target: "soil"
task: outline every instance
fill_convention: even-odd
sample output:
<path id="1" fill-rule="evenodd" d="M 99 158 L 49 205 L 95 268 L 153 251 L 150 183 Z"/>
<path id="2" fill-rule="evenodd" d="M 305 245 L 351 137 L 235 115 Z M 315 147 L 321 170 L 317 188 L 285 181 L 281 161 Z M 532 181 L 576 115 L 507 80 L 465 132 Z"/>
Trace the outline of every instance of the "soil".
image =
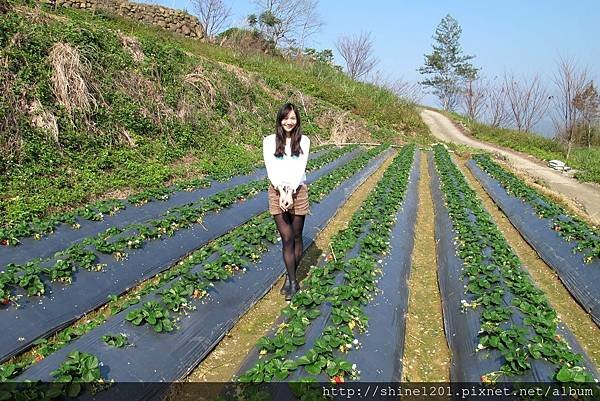
<path id="1" fill-rule="evenodd" d="M 574 299 L 563 284 L 554 270 L 543 261 L 536 252 L 525 240 L 489 196 L 485 191 L 466 166 L 468 159 L 455 157 L 455 161 L 466 177 L 470 185 L 474 189 L 488 211 L 510 245 L 523 263 L 523 267 L 530 275 L 535 283 L 545 294 L 550 304 L 556 311 L 561 322 L 567 326 L 593 362 L 600 368 L 600 329 L 593 321 L 589 315 Z"/>
<path id="2" fill-rule="evenodd" d="M 429 127 L 433 135 L 441 140 L 456 143 L 491 152 L 504 158 L 513 168 L 529 175 L 534 181 L 543 183 L 547 187 L 572 200 L 586 215 L 593 224 L 600 225 L 600 190 L 598 186 L 593 184 L 580 182 L 546 166 L 540 161 L 530 155 L 526 155 L 512 150 L 482 142 L 466 135 L 453 124 L 451 120 L 441 114 L 424 108 L 420 113 L 421 117 Z"/>
<path id="3" fill-rule="evenodd" d="M 430 179 L 427 161 L 428 153 L 422 152 L 420 165 L 419 202 L 415 232 L 415 243 L 412 255 L 412 264 L 409 283 L 409 301 L 406 325 L 405 346 L 403 370 L 403 380 L 409 382 L 435 382 L 439 381 L 448 382 L 450 378 L 449 366 L 450 356 L 443 325 L 441 298 L 438 285 L 436 249 L 434 233 L 434 211 L 432 197 L 430 189 Z"/>
<path id="4" fill-rule="evenodd" d="M 263 298 L 242 317 L 231 330 L 213 350 L 190 374 L 184 381 L 191 382 L 230 382 L 242 364 L 246 356 L 260 338 L 266 335 L 286 305 L 283 296 L 278 293 L 283 281 L 283 276 Z M 362 184 L 336 214 L 328 225 L 320 232 L 312 246 L 307 249 L 298 268 L 299 279 L 305 278 L 311 266 L 317 263 L 318 259 L 328 253 L 330 240 L 335 233 L 346 227 L 353 214 L 367 197 L 392 161 L 395 155 L 395 151 L 384 162 L 381 167 Z M 186 397 L 192 394 L 184 394 L 184 387 L 180 387 L 172 391 L 169 401 L 191 399 Z M 218 385 L 209 387 L 211 394 L 204 394 L 206 400 L 216 397 L 221 389 Z M 193 399 L 197 401 L 198 393 L 193 395 Z"/>

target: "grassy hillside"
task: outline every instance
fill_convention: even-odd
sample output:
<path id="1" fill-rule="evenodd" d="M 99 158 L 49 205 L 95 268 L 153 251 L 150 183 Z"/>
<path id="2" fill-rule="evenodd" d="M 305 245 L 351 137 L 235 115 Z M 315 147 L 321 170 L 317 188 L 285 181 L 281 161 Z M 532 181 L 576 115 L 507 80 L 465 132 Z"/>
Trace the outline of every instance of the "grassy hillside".
<path id="1" fill-rule="evenodd" d="M 444 113 L 451 118 L 461 123 L 466 126 L 470 134 L 476 138 L 493 143 L 525 153 L 546 161 L 556 159 L 564 161 L 570 166 L 579 171 L 574 175 L 579 181 L 600 183 L 600 148 L 596 147 L 589 148 L 574 148 L 571 153 L 569 160 L 566 160 L 566 149 L 558 141 L 535 134 L 526 132 L 520 132 L 515 130 L 502 128 L 493 127 L 483 124 L 471 121 L 467 118 L 461 115 L 454 113 Z"/>
<path id="2" fill-rule="evenodd" d="M 367 84 L 355 82 L 328 66 L 316 64 L 302 65 L 293 61 L 257 54 L 239 54 L 232 50 L 183 38 L 162 30 L 98 12 L 94 15 L 69 9 L 52 10 L 20 4 L 0 19 L 0 85 L 3 95 L 0 99 L 0 228 L 12 227 L 29 219 L 71 209 L 95 200 L 123 197 L 141 190 L 173 184 L 182 180 L 209 176 L 220 178 L 250 170 L 260 162 L 262 137 L 272 131 L 276 109 L 288 99 L 302 106 L 304 132 L 312 136 L 314 145 L 333 139 L 351 141 L 430 141 L 429 133 L 412 105 L 402 102 L 389 92 Z"/>

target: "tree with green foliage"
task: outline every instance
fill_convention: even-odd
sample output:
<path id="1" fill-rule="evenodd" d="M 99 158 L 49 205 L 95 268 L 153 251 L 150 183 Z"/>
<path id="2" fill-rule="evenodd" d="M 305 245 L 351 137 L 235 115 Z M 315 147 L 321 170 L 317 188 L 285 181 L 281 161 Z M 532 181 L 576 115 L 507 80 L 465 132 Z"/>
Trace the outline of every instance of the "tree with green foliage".
<path id="1" fill-rule="evenodd" d="M 334 57 L 332 49 L 326 49 L 319 51 L 313 48 L 305 48 L 303 52 L 304 55 L 310 58 L 316 62 L 318 62 L 332 66 L 334 65 Z"/>
<path id="2" fill-rule="evenodd" d="M 425 55 L 425 65 L 419 68 L 418 72 L 429 77 L 419 83 L 432 89 L 432 93 L 438 97 L 445 110 L 454 110 L 459 101 L 465 82 L 476 79 L 478 71 L 469 61 L 476 56 L 463 55 L 459 41 L 462 29 L 456 20 L 448 14 L 442 19 L 435 32 L 432 53 Z"/>

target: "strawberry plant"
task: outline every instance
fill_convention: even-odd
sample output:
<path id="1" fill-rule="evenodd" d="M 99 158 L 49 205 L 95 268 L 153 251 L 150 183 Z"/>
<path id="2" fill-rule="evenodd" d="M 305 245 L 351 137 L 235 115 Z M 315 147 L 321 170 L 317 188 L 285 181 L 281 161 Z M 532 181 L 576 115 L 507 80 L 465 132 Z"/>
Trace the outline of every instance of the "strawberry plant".
<path id="1" fill-rule="evenodd" d="M 72 279 L 72 275 L 75 270 L 75 266 L 70 260 L 66 260 L 58 259 L 55 264 L 51 267 L 43 270 L 49 276 L 52 281 L 61 281 L 67 283 L 71 283 Z"/>
<path id="2" fill-rule="evenodd" d="M 107 334 L 102 336 L 102 340 L 108 345 L 118 348 L 122 348 L 128 345 L 129 345 L 128 339 L 126 335 L 122 333 L 116 335 L 112 334 Z"/>
<path id="3" fill-rule="evenodd" d="M 156 332 L 171 332 L 174 328 L 173 323 L 170 318 L 168 310 L 163 307 L 157 302 L 153 301 L 149 301 L 144 304 L 142 308 L 136 309 L 132 311 L 126 316 L 126 320 L 137 326 L 147 323 L 153 327 Z"/>
<path id="4" fill-rule="evenodd" d="M 27 291 L 28 296 L 38 296 L 44 294 L 46 288 L 40 278 L 40 274 L 42 271 L 41 267 L 39 266 L 39 262 L 28 262 L 21 270 L 22 274 L 17 279 L 17 285 Z"/>
<path id="5" fill-rule="evenodd" d="M 21 373 L 27 367 L 27 363 L 12 363 L 10 364 L 6 364 L 0 365 L 0 383 L 4 383 L 9 381 Z"/>
<path id="6" fill-rule="evenodd" d="M 77 396 L 81 393 L 84 383 L 98 382 L 101 378 L 100 373 L 100 363 L 97 357 L 91 354 L 77 351 L 73 351 L 68 355 L 67 360 L 60 365 L 59 368 L 51 372 L 56 382 L 64 384 L 64 394 L 68 397 L 72 398 Z"/>

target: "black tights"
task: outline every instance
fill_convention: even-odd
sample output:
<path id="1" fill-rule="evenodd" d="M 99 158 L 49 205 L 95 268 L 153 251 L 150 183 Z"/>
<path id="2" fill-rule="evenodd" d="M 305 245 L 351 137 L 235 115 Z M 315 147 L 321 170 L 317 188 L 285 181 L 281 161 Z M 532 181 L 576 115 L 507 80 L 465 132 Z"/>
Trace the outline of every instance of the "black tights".
<path id="1" fill-rule="evenodd" d="M 274 215 L 275 222 L 282 239 L 282 252 L 289 280 L 292 281 L 296 281 L 296 270 L 302 256 L 303 246 L 302 233 L 305 219 L 305 215 L 293 215 L 289 212 L 285 212 L 280 214 Z"/>

